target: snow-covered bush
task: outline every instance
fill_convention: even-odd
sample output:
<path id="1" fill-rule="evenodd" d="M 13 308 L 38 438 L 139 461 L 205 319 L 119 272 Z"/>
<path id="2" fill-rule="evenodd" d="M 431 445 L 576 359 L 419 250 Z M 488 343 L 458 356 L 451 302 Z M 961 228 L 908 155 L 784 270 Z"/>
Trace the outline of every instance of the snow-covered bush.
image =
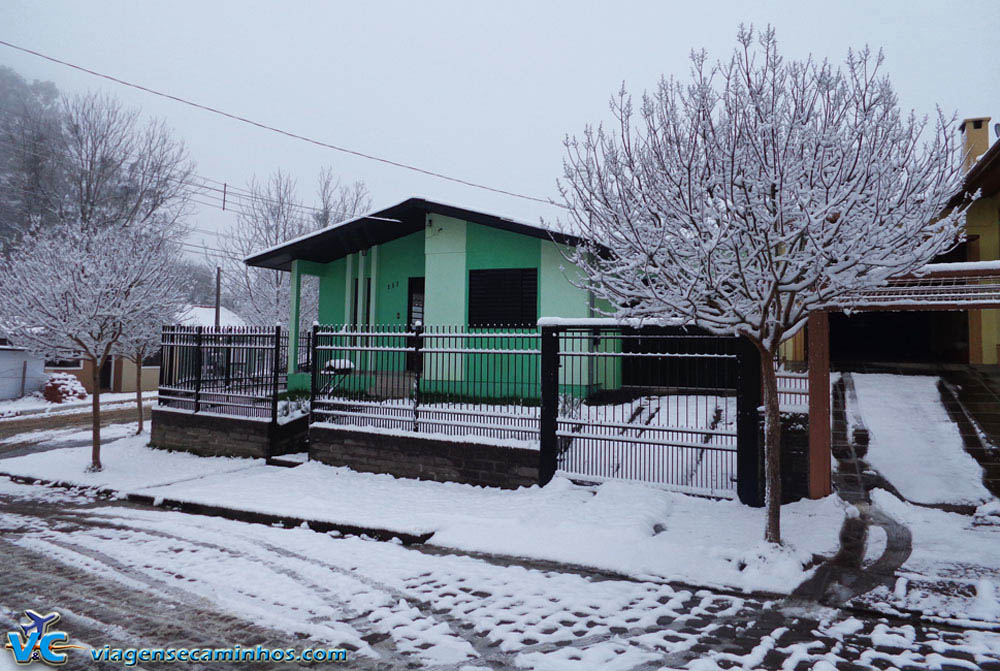
<path id="1" fill-rule="evenodd" d="M 68 400 L 79 400 L 87 398 L 87 393 L 84 387 L 77 377 L 68 373 L 52 373 L 49 377 L 43 389 L 43 395 L 46 400 L 53 403 L 62 403 Z"/>

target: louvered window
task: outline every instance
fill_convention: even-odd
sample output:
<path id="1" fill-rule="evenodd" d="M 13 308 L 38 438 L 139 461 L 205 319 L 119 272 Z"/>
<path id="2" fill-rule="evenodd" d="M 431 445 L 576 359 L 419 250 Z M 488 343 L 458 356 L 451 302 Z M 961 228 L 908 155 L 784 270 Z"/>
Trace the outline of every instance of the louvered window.
<path id="1" fill-rule="evenodd" d="M 468 318 L 469 326 L 476 327 L 495 326 L 509 326 L 527 327 L 534 326 L 537 321 L 537 269 L 503 269 L 473 270 L 469 272 L 469 299 Z"/>

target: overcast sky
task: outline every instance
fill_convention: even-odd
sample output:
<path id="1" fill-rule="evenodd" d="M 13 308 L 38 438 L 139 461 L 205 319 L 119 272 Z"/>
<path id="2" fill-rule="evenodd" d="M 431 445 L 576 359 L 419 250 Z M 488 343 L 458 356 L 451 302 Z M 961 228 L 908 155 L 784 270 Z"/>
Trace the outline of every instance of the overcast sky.
<path id="1" fill-rule="evenodd" d="M 1000 122 L 1000 15 L 996 1 L 760 2 L 414 2 L 145 2 L 129 1 L 73 2 L 5 0 L 0 5 L 0 39 L 93 69 L 334 144 L 504 189 L 551 198 L 561 171 L 562 137 L 608 117 L 607 100 L 622 82 L 635 93 L 653 86 L 662 74 L 687 76 L 690 49 L 705 47 L 714 58 L 729 56 L 740 21 L 774 25 L 785 57 L 818 56 L 841 62 L 849 47 L 882 47 L 903 108 L 931 114 L 936 103 L 962 117 L 988 115 Z M 322 165 L 330 165 L 346 178 L 366 181 L 379 207 L 419 194 L 534 221 L 550 211 L 531 202 L 480 191 L 293 140 L 145 94 L 0 46 L 0 61 L 29 79 L 51 80 L 67 94 L 100 87 L 166 121 L 187 144 L 199 175 L 239 185 L 280 167 L 297 178 L 302 203 L 313 204 L 315 176 Z M 218 231 L 232 224 L 232 213 L 204 207 L 197 214 L 196 226 Z"/>

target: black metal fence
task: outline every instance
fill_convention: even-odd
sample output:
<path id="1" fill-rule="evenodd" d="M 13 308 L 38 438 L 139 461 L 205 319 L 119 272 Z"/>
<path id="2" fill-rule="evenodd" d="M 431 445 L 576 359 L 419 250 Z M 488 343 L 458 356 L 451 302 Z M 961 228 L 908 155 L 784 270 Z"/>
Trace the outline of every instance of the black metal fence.
<path id="1" fill-rule="evenodd" d="M 537 441 L 540 394 L 539 334 L 537 330 L 443 326 L 414 327 L 398 326 L 315 326 L 311 336 L 313 346 L 311 421 L 363 428 L 396 430 L 450 436 L 473 436 L 509 442 Z"/>
<path id="2" fill-rule="evenodd" d="M 621 479 L 662 484 L 684 491 L 724 495 L 737 492 L 744 502 L 757 504 L 760 498 L 757 408 L 760 404 L 759 355 L 745 339 L 717 336 L 683 328 L 652 328 L 634 329 L 615 326 L 543 327 L 541 337 L 542 394 L 540 432 L 543 480 L 556 472 L 575 478 L 596 480 Z"/>
<path id="3" fill-rule="evenodd" d="M 299 338 L 295 370 L 310 373 L 310 422 L 369 431 L 415 433 L 444 440 L 468 439 L 538 449 L 542 482 L 558 473 L 580 480 L 620 479 L 661 484 L 682 490 L 721 495 L 737 494 L 743 502 L 758 505 L 762 497 L 758 412 L 760 397 L 759 354 L 745 339 L 716 336 L 678 328 L 640 329 L 592 323 L 527 329 L 450 326 L 317 326 Z M 177 409 L 277 420 L 279 395 L 287 387 L 288 335 L 280 329 L 172 327 L 164 327 L 159 404 Z"/>
<path id="4" fill-rule="evenodd" d="M 722 495 L 737 493 L 747 503 L 759 502 L 760 462 L 757 411 L 760 401 L 759 358 L 755 349 L 742 339 L 678 329 L 629 329 L 616 326 L 554 327 L 526 329 L 451 327 L 315 326 L 312 332 L 311 422 L 370 430 L 487 438 L 501 445 L 539 445 L 543 481 L 557 472 L 581 480 L 623 479 L 665 484 L 677 489 Z"/>
<path id="5" fill-rule="evenodd" d="M 284 390 L 287 379 L 288 334 L 280 328 L 225 327 L 221 328 L 178 326 L 166 326 L 162 329 L 160 378 L 158 398 L 161 406 L 201 413 L 208 412 L 235 416 L 277 419 L 279 393 Z"/>

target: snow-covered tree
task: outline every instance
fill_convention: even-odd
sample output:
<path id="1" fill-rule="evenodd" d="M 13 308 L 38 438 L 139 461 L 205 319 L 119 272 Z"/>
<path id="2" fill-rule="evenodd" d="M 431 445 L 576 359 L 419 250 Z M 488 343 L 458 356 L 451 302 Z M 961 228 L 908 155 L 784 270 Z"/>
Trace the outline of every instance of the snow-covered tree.
<path id="1" fill-rule="evenodd" d="M 58 158 L 61 178 L 56 207 L 56 223 L 33 229 L 8 251 L 8 262 L 0 269 L 0 323 L 13 341 L 49 358 L 84 358 L 93 365 L 93 468 L 100 469 L 100 369 L 124 335 L 140 329 L 160 301 L 170 294 L 163 285 L 172 285 L 176 274 L 166 261 L 176 256 L 175 240 L 184 233 L 180 222 L 187 210 L 188 182 L 192 169 L 183 146 L 160 121 L 142 122 L 138 112 L 105 95 L 91 94 L 64 100 L 61 115 L 62 130 Z"/>
<path id="2" fill-rule="evenodd" d="M 81 358 L 92 363 L 92 469 L 100 471 L 100 370 L 127 333 L 131 338 L 143 333 L 151 321 L 158 302 L 170 293 L 172 282 L 167 261 L 173 254 L 170 229 L 164 226 L 105 225 L 97 228 L 76 223 L 63 223 L 29 234 L 12 250 L 7 263 L 0 267 L 0 312 L 5 330 L 14 342 L 46 358 Z"/>
<path id="3" fill-rule="evenodd" d="M 235 310 L 247 323 L 257 326 L 270 327 L 287 321 L 290 310 L 290 275 L 286 272 L 249 267 L 241 260 L 256 252 L 337 222 L 362 214 L 371 207 L 371 199 L 362 181 L 344 184 L 327 168 L 319 174 L 317 194 L 319 202 L 317 208 L 304 207 L 297 202 L 295 181 L 279 169 L 263 182 L 253 179 L 248 186 L 249 196 L 237 199 L 239 211 L 236 227 L 220 242 L 230 258 L 225 261 L 222 276 L 226 291 L 233 302 Z M 306 290 L 301 297 L 303 315 L 313 314 L 318 301 L 318 292 Z"/>
<path id="4" fill-rule="evenodd" d="M 119 101 L 109 96 L 91 93 L 68 99 L 63 102 L 65 168 L 68 187 L 63 200 L 64 219 L 91 227 L 126 224 L 145 225 L 155 223 L 159 225 L 177 224 L 188 212 L 189 183 L 193 169 L 184 146 L 160 120 L 142 121 L 138 110 L 124 107 Z"/>
<path id="5" fill-rule="evenodd" d="M 955 244 L 963 233 L 964 213 L 944 210 L 948 199 L 962 188 L 953 123 L 939 113 L 933 122 L 902 114 L 889 80 L 880 71 L 884 56 L 869 51 L 849 52 L 843 68 L 825 62 L 783 60 L 772 29 L 759 33 L 741 26 L 736 49 L 728 61 L 710 64 L 704 52 L 692 54 L 691 82 L 662 79 L 655 92 L 643 96 L 637 116 L 624 87 L 613 100 L 614 128 L 587 128 L 581 139 L 568 138 L 562 194 L 569 211 L 567 224 L 591 241 L 577 249 L 572 260 L 586 272 L 588 289 L 611 303 L 614 316 L 651 319 L 676 318 L 714 333 L 746 336 L 761 353 L 765 414 L 767 541 L 780 543 L 780 422 L 774 360 L 779 344 L 800 329 L 814 310 L 850 307 L 853 295 L 914 271 Z"/>
<path id="6" fill-rule="evenodd" d="M 185 278 L 177 272 L 179 268 L 177 260 L 181 253 L 170 240 L 152 246 L 145 261 L 152 276 L 156 279 L 147 292 L 149 302 L 129 316 L 128 323 L 113 350 L 115 354 L 132 362 L 135 367 L 135 398 L 137 410 L 137 435 L 142 433 L 144 428 L 142 392 L 142 370 L 143 362 L 158 352 L 161 346 L 161 333 L 163 325 L 174 324 L 187 303 L 185 299 Z"/>

